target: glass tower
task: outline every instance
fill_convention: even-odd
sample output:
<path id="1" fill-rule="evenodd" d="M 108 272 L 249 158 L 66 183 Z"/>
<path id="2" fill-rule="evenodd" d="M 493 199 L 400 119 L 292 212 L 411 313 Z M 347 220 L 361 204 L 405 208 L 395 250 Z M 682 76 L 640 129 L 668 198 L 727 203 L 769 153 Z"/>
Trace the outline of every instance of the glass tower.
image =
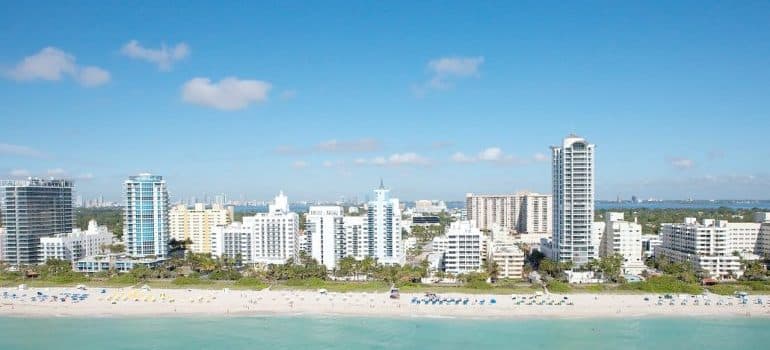
<path id="1" fill-rule="evenodd" d="M 166 258 L 168 249 L 167 245 L 170 236 L 169 221 L 169 202 L 166 184 L 162 177 L 145 173 L 130 177 L 124 183 L 125 196 L 124 231 L 124 238 L 128 254 L 135 257 L 141 257 L 154 256 L 160 258 Z"/>
<path id="2" fill-rule="evenodd" d="M 40 262 L 41 258 L 40 238 L 59 233 L 68 233 L 72 231 L 73 225 L 73 205 L 72 198 L 73 182 L 69 180 L 31 178 L 17 181 L 10 180 L 0 182 L 0 211 L 5 234 L 2 247 L 4 260 L 13 265 L 35 264 Z"/>

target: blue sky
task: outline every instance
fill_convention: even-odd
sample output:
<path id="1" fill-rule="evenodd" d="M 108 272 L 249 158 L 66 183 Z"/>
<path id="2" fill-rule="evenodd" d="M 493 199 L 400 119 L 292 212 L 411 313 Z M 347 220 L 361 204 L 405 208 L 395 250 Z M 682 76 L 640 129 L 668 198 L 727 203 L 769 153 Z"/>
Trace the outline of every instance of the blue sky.
<path id="1" fill-rule="evenodd" d="M 597 145 L 597 189 L 599 199 L 632 196 L 666 198 L 770 198 L 770 59 L 770 2 L 485 2 L 292 2 L 227 5 L 199 2 L 174 6 L 157 2 L 61 2 L 3 4 L 0 18 L 0 178 L 53 175 L 75 178 L 79 194 L 119 200 L 122 181 L 128 175 L 148 171 L 166 176 L 174 198 L 216 193 L 266 199 L 282 188 L 294 200 L 330 200 L 345 196 L 363 196 L 383 178 L 400 198 L 462 199 L 466 192 L 509 192 L 526 189 L 550 193 L 550 147 L 573 131 Z"/>

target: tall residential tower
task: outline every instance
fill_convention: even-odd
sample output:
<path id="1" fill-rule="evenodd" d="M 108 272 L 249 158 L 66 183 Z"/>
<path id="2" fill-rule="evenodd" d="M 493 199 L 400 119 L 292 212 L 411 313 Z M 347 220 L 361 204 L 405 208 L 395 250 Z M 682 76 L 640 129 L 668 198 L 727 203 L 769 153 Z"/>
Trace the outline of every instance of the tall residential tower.
<path id="1" fill-rule="evenodd" d="M 29 178 L 25 180 L 0 182 L 0 212 L 2 216 L 2 224 L 5 230 L 2 247 L 4 260 L 12 265 L 33 264 L 41 262 L 40 239 L 57 233 L 71 232 L 73 227 L 73 204 L 72 199 L 73 182 L 69 180 Z"/>
<path id="2" fill-rule="evenodd" d="M 594 215 L 595 185 L 594 174 L 594 145 L 589 143 L 583 138 L 571 135 L 564 139 L 562 145 L 552 147 L 553 228 L 553 259 L 562 262 L 570 261 L 576 265 L 581 265 L 596 257 L 598 247 L 594 246 L 592 238 L 592 227 Z"/>
<path id="3" fill-rule="evenodd" d="M 153 256 L 164 259 L 167 255 L 170 232 L 169 225 L 169 199 L 165 180 L 160 176 L 145 173 L 130 177 L 124 182 L 125 197 L 124 218 L 124 238 L 128 254 L 137 257 Z"/>
<path id="4" fill-rule="evenodd" d="M 380 263 L 387 264 L 403 264 L 405 260 L 401 247 L 401 213 L 398 199 L 389 197 L 390 190 L 384 187 L 381 180 L 379 188 L 375 189 L 375 200 L 369 202 L 366 207 L 366 218 L 364 222 L 364 233 L 367 242 L 366 255 L 376 258 Z"/>

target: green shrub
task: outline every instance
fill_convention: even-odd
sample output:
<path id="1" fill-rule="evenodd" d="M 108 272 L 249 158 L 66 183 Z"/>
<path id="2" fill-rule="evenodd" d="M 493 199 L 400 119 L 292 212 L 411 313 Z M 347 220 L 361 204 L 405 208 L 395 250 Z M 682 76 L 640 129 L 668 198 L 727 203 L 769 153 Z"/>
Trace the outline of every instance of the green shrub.
<path id="1" fill-rule="evenodd" d="M 572 289 L 569 284 L 553 279 L 547 283 L 547 287 L 549 292 L 562 293 L 570 292 Z"/>
<path id="2" fill-rule="evenodd" d="M 192 275 L 191 276 L 183 277 L 178 277 L 176 278 L 171 282 L 175 285 L 199 285 L 212 284 L 213 282 L 209 280 L 203 280 L 196 276 Z"/>
<path id="3" fill-rule="evenodd" d="M 235 285 L 241 287 L 246 287 L 250 289 L 255 289 L 260 290 L 265 288 L 268 286 L 263 281 L 257 278 L 251 277 L 246 277 L 240 279 L 235 282 Z"/>
<path id="4" fill-rule="evenodd" d="M 690 283 L 686 283 L 673 276 L 663 275 L 665 276 L 653 276 L 642 282 L 621 284 L 620 289 L 631 290 L 635 290 L 654 293 L 673 293 L 700 294 L 703 290 L 698 284 Z"/>

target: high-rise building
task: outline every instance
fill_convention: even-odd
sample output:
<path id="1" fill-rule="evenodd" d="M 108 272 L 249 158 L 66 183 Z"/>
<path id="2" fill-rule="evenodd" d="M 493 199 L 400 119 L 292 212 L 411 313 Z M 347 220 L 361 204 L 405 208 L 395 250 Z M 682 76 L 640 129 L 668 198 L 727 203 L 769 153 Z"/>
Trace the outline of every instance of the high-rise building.
<path id="1" fill-rule="evenodd" d="M 635 222 L 629 222 L 624 220 L 624 214 L 620 212 L 608 212 L 605 217 L 604 230 L 601 241 L 599 251 L 601 258 L 618 254 L 623 257 L 622 268 L 622 272 L 626 274 L 640 274 L 645 268 L 644 260 L 642 258 L 643 247 L 642 246 L 642 226 Z"/>
<path id="2" fill-rule="evenodd" d="M 378 189 L 375 189 L 375 199 L 366 205 L 366 218 L 364 222 L 364 235 L 366 235 L 366 255 L 373 257 L 383 264 L 403 264 L 405 260 L 405 255 L 401 248 L 402 239 L 401 224 L 401 211 L 398 198 L 390 198 L 389 194 L 390 190 L 384 187 L 382 180 Z"/>
<path id="3" fill-rule="evenodd" d="M 0 182 L 0 210 L 2 217 L 2 224 L 5 230 L 2 249 L 5 261 L 14 265 L 35 264 L 41 261 L 40 244 L 40 239 L 53 234 L 72 231 L 73 225 L 73 202 L 72 193 L 74 185 L 70 180 L 30 178 L 26 180 L 12 180 Z"/>
<path id="4" fill-rule="evenodd" d="M 128 254 L 135 257 L 142 257 L 153 256 L 161 258 L 166 258 L 168 251 L 168 243 L 170 235 L 169 220 L 169 198 L 166 183 L 161 176 L 144 173 L 134 176 L 130 176 L 124 183 L 125 196 L 124 215 L 124 238 Z"/>
<path id="5" fill-rule="evenodd" d="M 289 211 L 288 198 L 281 192 L 269 206 L 269 213 L 259 213 L 253 216 L 245 216 L 242 223 L 238 222 L 225 226 L 217 226 L 212 228 L 211 239 L 212 254 L 220 257 L 225 256 L 235 259 L 244 264 L 283 264 L 290 260 L 296 260 L 298 252 L 299 218 L 297 214 Z"/>
<path id="6" fill-rule="evenodd" d="M 190 251 L 194 253 L 201 253 L 206 254 L 211 253 L 211 231 L 212 227 L 226 225 L 230 223 L 230 216 L 228 210 L 217 204 L 213 204 L 210 208 L 206 208 L 204 203 L 196 203 L 193 208 L 189 208 L 185 205 L 181 204 L 176 206 L 171 209 L 169 214 L 170 226 L 170 237 L 178 241 L 183 241 L 189 239 L 192 243 L 189 247 Z"/>
<path id="7" fill-rule="evenodd" d="M 551 233 L 552 209 L 552 195 L 524 192 L 519 192 L 514 194 L 494 195 L 479 195 L 471 193 L 466 194 L 466 217 L 482 230 L 490 230 L 495 226 L 514 233 Z"/>
<path id="8" fill-rule="evenodd" d="M 484 239 L 483 233 L 469 221 L 458 221 L 450 224 L 445 237 L 446 244 L 444 252 L 444 265 L 447 273 L 451 273 L 456 275 L 471 272 L 477 272 L 483 270 L 482 259 L 482 247 Z"/>
<path id="9" fill-rule="evenodd" d="M 57 234 L 53 236 L 41 238 L 42 256 L 42 261 L 54 259 L 72 261 L 105 253 L 107 249 L 107 245 L 111 244 L 113 240 L 113 233 L 109 231 L 107 227 L 98 225 L 95 220 L 90 220 L 88 224 L 87 230 L 83 231 L 77 228 L 70 232 Z"/>
<path id="10" fill-rule="evenodd" d="M 310 255 L 317 261 L 329 269 L 336 267 L 337 260 L 345 256 L 345 232 L 343 222 L 342 207 L 338 206 L 310 206 L 306 218 L 306 238 L 309 242 Z"/>
<path id="11" fill-rule="evenodd" d="M 593 240 L 592 227 L 594 216 L 595 183 L 594 154 L 594 145 L 589 143 L 584 139 L 573 134 L 564 139 L 562 145 L 552 147 L 553 229 L 552 249 L 553 259 L 562 262 L 570 261 L 579 266 L 597 257 L 597 249 Z"/>

